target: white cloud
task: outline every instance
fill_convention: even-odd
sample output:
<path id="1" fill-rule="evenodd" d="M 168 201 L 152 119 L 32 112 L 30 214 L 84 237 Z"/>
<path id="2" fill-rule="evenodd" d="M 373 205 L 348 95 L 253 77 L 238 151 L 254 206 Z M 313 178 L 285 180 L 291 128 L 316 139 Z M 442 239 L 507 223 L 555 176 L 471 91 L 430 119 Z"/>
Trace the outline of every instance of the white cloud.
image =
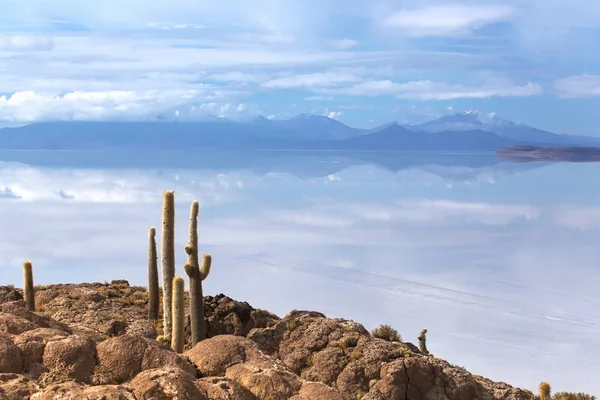
<path id="1" fill-rule="evenodd" d="M 412 81 L 404 83 L 397 83 L 390 80 L 381 80 L 379 81 L 368 81 L 362 82 L 348 88 L 338 90 L 342 93 L 355 96 L 367 96 L 392 95 L 402 99 L 437 100 L 450 100 L 464 98 L 471 98 L 480 99 L 494 97 L 516 97 L 535 96 L 541 94 L 542 90 L 539 84 L 530 82 L 524 85 L 520 86 L 510 82 L 488 84 L 484 84 L 479 86 L 467 86 L 459 84 L 451 84 L 426 80 L 418 81 Z"/>
<path id="2" fill-rule="evenodd" d="M 212 74 L 207 78 L 217 81 L 232 82 L 240 83 L 255 82 L 260 82 L 266 80 L 269 76 L 264 74 L 259 74 L 247 73 L 239 71 L 233 71 L 231 72 L 227 72 Z"/>
<path id="3" fill-rule="evenodd" d="M 304 98 L 305 101 L 327 101 L 334 100 L 334 97 L 326 96 L 309 96 Z"/>
<path id="4" fill-rule="evenodd" d="M 209 90 L 183 90 L 155 91 L 114 91 L 92 92 L 71 92 L 60 95 L 49 93 L 37 93 L 32 91 L 18 92 L 8 96 L 0 96 L 0 121 L 15 122 L 28 122 L 48 120 L 95 120 L 118 119 L 146 119 L 150 117 L 156 117 L 161 113 L 178 110 L 182 117 L 188 115 L 204 111 L 210 113 L 218 110 L 221 115 L 245 111 L 239 104 L 232 104 L 228 102 L 221 96 L 221 102 L 209 101 L 219 97 Z"/>
<path id="5" fill-rule="evenodd" d="M 325 110 L 325 112 L 326 113 L 322 114 L 332 119 L 337 119 L 343 115 L 343 111 L 331 111 Z"/>
<path id="6" fill-rule="evenodd" d="M 350 39 L 342 39 L 340 40 L 336 40 L 332 41 L 332 45 L 336 48 L 344 50 L 347 49 L 354 47 L 358 44 L 358 41 Z"/>
<path id="7" fill-rule="evenodd" d="M 385 19 L 384 25 L 389 27 L 396 28 L 412 36 L 435 36 L 458 35 L 468 33 L 473 30 L 495 22 L 504 21 L 513 14 L 514 10 L 510 5 L 492 5 L 457 4 L 445 4 L 418 9 L 402 10 L 397 12 Z"/>
<path id="8" fill-rule="evenodd" d="M 600 207 L 591 207 L 585 206 L 574 205 L 570 206 L 565 206 L 559 207 L 554 211 L 553 216 L 554 222 L 558 225 L 565 227 L 587 231 L 590 230 L 600 230 Z"/>
<path id="9" fill-rule="evenodd" d="M 262 86 L 266 88 L 289 89 L 306 87 L 305 88 L 327 87 L 336 86 L 340 84 L 358 81 L 358 79 L 355 75 L 347 73 L 327 72 L 323 73 L 320 73 L 297 75 L 286 77 L 277 78 L 263 83 Z"/>
<path id="10" fill-rule="evenodd" d="M 596 75 L 582 74 L 584 75 L 572 76 L 560 79 L 555 82 L 555 88 L 560 96 L 566 98 L 582 98 L 596 96 L 600 96 L 600 75 Z"/>
<path id="11" fill-rule="evenodd" d="M 50 37 L 31 35 L 0 35 L 0 50 L 11 51 L 48 51 L 54 49 L 54 40 Z"/>

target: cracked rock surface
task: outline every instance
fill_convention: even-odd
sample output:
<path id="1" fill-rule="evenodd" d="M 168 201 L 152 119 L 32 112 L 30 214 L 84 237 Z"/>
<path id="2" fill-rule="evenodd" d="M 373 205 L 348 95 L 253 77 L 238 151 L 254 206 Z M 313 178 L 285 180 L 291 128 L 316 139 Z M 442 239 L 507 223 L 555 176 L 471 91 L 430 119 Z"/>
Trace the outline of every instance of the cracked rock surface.
<path id="1" fill-rule="evenodd" d="M 144 399 L 251 400 L 357 400 L 511 400 L 534 399 L 531 393 L 472 374 L 441 359 L 422 354 L 413 344 L 373 338 L 361 324 L 343 319 L 331 319 L 318 312 L 293 311 L 283 318 L 222 295 L 205 297 L 208 339 L 190 349 L 188 325 L 186 352 L 178 354 L 156 340 L 162 327 L 147 321 L 147 293 L 143 287 L 131 287 L 126 281 L 115 281 L 110 284 L 53 285 L 36 288 L 36 312 L 27 311 L 19 289 L 0 286 L 0 399 L 71 399 L 86 400 L 109 399 L 140 400 Z"/>

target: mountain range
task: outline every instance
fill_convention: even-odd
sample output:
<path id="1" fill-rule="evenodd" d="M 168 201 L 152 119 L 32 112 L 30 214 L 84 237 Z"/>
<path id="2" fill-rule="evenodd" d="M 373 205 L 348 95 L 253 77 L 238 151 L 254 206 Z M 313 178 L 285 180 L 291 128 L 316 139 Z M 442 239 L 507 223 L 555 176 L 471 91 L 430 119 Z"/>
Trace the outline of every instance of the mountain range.
<path id="1" fill-rule="evenodd" d="M 565 146 L 600 146 L 600 138 L 553 133 L 477 111 L 467 111 L 445 116 L 417 125 L 402 125 L 394 122 L 372 129 L 361 129 L 350 127 L 334 119 L 305 113 L 286 120 L 274 120 L 258 117 L 250 121 L 242 122 L 218 118 L 198 122 L 158 121 L 134 122 L 51 122 L 35 123 L 21 127 L 0 129 L 0 149 L 10 150 L 57 149 L 62 150 L 85 149 L 160 149 L 181 150 L 206 149 L 230 149 L 360 151 L 496 151 L 510 145 Z"/>

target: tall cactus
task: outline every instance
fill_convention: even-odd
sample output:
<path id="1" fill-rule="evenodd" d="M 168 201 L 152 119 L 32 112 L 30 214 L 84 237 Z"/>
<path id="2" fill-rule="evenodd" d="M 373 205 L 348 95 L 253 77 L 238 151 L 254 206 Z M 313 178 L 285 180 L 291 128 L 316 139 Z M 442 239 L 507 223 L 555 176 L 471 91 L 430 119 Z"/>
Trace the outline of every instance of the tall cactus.
<path id="1" fill-rule="evenodd" d="M 148 317 L 150 321 L 154 321 L 158 320 L 159 314 L 159 281 L 157 261 L 157 252 L 155 234 L 156 236 L 156 231 L 155 227 L 151 227 L 149 230 L 148 240 L 149 238 L 148 261 L 148 300 L 149 306 Z"/>
<path id="2" fill-rule="evenodd" d="M 171 348 L 178 353 L 183 353 L 185 340 L 184 331 L 185 312 L 184 305 L 184 281 L 182 277 L 178 276 L 173 278 L 172 317 L 172 322 L 173 320 L 172 331 Z"/>
<path id="3" fill-rule="evenodd" d="M 198 247 L 197 221 L 199 210 L 199 206 L 198 201 L 192 201 L 190 212 L 189 233 L 189 242 L 185 247 L 185 251 L 188 255 L 188 259 L 184 266 L 184 269 L 189 278 L 190 312 L 190 318 L 192 346 L 205 339 L 206 335 L 206 327 L 204 311 L 204 304 L 202 282 L 209 275 L 212 261 L 210 254 L 204 254 L 202 267 L 199 266 Z"/>
<path id="4" fill-rule="evenodd" d="M 27 304 L 27 308 L 31 311 L 35 311 L 35 302 L 34 287 L 33 278 L 32 263 L 29 261 L 25 261 L 23 265 L 24 292 L 24 298 Z"/>
<path id="5" fill-rule="evenodd" d="M 418 337 L 419 346 L 421 353 L 422 353 L 428 356 L 429 352 L 426 345 L 426 337 L 427 329 L 424 328 Z"/>
<path id="6" fill-rule="evenodd" d="M 171 341 L 172 318 L 172 288 L 175 271 L 174 232 L 175 215 L 174 192 L 170 190 L 164 191 L 163 200 L 162 223 L 162 267 L 163 289 L 163 334 L 168 341 Z"/>

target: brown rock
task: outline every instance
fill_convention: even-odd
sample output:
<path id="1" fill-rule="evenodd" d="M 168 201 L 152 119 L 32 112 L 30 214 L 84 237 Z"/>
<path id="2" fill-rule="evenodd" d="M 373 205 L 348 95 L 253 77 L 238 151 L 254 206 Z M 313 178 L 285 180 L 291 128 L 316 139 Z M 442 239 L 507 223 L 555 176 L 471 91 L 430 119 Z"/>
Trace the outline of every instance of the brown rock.
<path id="1" fill-rule="evenodd" d="M 77 396 L 77 400 L 136 400 L 136 399 L 132 392 L 128 389 L 123 386 L 113 385 L 102 385 L 100 386 L 95 386 L 89 387 L 82 391 L 82 393 Z"/>
<path id="2" fill-rule="evenodd" d="M 317 353 L 315 353 L 311 360 L 311 366 L 301 373 L 301 377 L 309 381 L 315 381 L 324 383 L 330 385 L 334 383 L 347 364 L 350 360 L 345 351 L 338 347 L 328 347 Z"/>
<path id="3" fill-rule="evenodd" d="M 343 396 L 336 390 L 322 383 L 318 382 L 303 382 L 300 390 L 299 394 L 289 399 L 292 400 L 312 400 L 316 399 L 323 400 L 345 400 L 344 396 Z"/>
<path id="4" fill-rule="evenodd" d="M 24 318 L 10 314 L 6 313 L 0 313 L 0 332 L 16 335 L 20 334 L 29 330 L 37 329 L 37 326 L 31 322 Z"/>
<path id="5" fill-rule="evenodd" d="M 103 383 L 120 383 L 132 378 L 142 371 L 150 369 L 169 367 L 181 369 L 195 376 L 196 371 L 193 365 L 170 349 L 162 347 L 155 341 L 136 335 L 127 334 L 104 341 L 97 346 L 98 360 L 98 366 L 95 372 L 94 382 L 98 384 Z"/>
<path id="6" fill-rule="evenodd" d="M 21 373 L 23 367 L 23 363 L 21 351 L 13 342 L 12 338 L 8 335 L 0 332 L 0 373 Z"/>
<path id="7" fill-rule="evenodd" d="M 206 397 L 211 400 L 257 400 L 257 397 L 247 389 L 236 382 L 223 377 L 209 377 L 207 378 L 203 378 L 197 381 L 197 385 Z"/>
<path id="8" fill-rule="evenodd" d="M 271 366 L 272 362 L 269 358 L 261 353 L 256 343 L 244 337 L 229 335 L 220 335 L 200 342 L 192 349 L 184 353 L 184 356 L 188 358 L 196 367 L 199 373 L 203 376 L 224 376 L 227 368 L 239 363 L 248 362 L 265 367 Z"/>
<path id="9" fill-rule="evenodd" d="M 30 311 L 26 308 L 26 304 L 24 300 L 21 300 L 13 302 L 7 303 L 0 305 L 0 312 L 11 314 L 26 319 L 39 327 L 56 329 L 64 331 L 68 333 L 72 333 L 69 327 L 65 324 L 57 321 L 47 316 Z"/>
<path id="10" fill-rule="evenodd" d="M 226 377 L 235 381 L 247 388 L 260 400 L 286 400 L 298 393 L 301 385 L 300 380 L 296 375 L 286 371 L 275 369 L 263 369 L 251 364 L 245 363 L 237 364 L 227 369 Z"/>
<path id="11" fill-rule="evenodd" d="M 166 368 L 168 369 L 155 369 L 142 372 L 135 377 L 131 382 L 126 385 L 133 393 L 137 399 L 168 400 L 209 400 L 201 391 L 196 384 L 194 376 L 180 369 Z"/>
<path id="12" fill-rule="evenodd" d="M 32 364 L 41 364 L 43 361 L 43 356 L 46 343 L 64 338 L 69 335 L 65 332 L 49 328 L 37 328 L 23 333 L 15 338 L 14 342 L 21 350 L 23 362 L 23 368 L 27 373 Z"/>
<path id="13" fill-rule="evenodd" d="M 73 335 L 66 338 L 52 341 L 47 343 L 44 350 L 43 361 L 44 366 L 49 370 L 51 374 L 56 375 L 56 379 L 61 380 L 63 376 L 83 382 L 89 382 L 94 369 L 96 365 L 96 353 L 95 344 L 87 338 Z"/>
<path id="14" fill-rule="evenodd" d="M 33 393 L 37 392 L 37 385 L 30 380 L 20 375 L 14 374 L 0 374 L 0 399 L 13 400 L 21 400 L 29 398 Z"/>
<path id="15" fill-rule="evenodd" d="M 79 399 L 82 393 L 85 388 L 85 386 L 79 383 L 71 381 L 55 383 L 49 385 L 41 392 L 37 393 L 32 396 L 32 400 L 68 400 Z"/>

